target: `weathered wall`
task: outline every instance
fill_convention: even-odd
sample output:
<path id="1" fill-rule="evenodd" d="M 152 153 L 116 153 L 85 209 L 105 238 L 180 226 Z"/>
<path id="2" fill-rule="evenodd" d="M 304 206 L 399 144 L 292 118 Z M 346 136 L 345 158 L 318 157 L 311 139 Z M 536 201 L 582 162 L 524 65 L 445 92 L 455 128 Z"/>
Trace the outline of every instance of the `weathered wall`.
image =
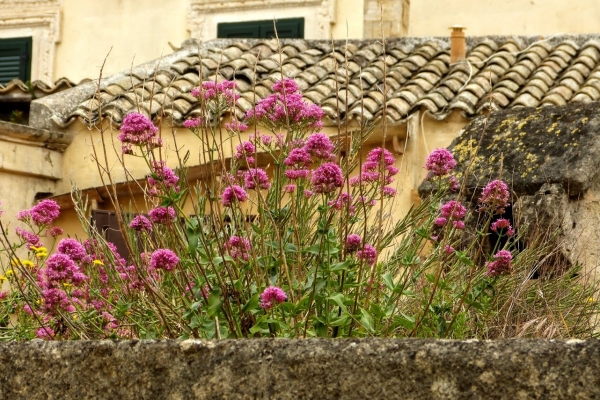
<path id="1" fill-rule="evenodd" d="M 410 4 L 409 36 L 447 36 L 449 32 L 448 27 L 459 24 L 467 27 L 466 35 L 471 36 L 494 35 L 550 35 L 560 33 L 597 33 L 600 14 L 600 3 L 595 0 L 566 1 L 562 0 L 506 0 L 502 1 L 486 0 L 458 0 L 454 1 L 438 0 L 412 0 Z"/>
<path id="2" fill-rule="evenodd" d="M 168 42 L 178 46 L 189 37 L 186 28 L 186 11 L 187 1 L 173 1 L 149 0 L 142 2 L 126 0 L 107 0 L 103 1 L 87 0 L 63 0 L 62 11 L 63 15 L 61 41 L 57 46 L 54 79 L 65 76 L 74 81 L 86 78 L 97 78 L 104 59 L 110 51 L 104 70 L 104 76 L 123 70 L 146 61 L 155 59 L 172 52 Z"/>
<path id="3" fill-rule="evenodd" d="M 544 341 L 540 340 L 472 341 L 370 339 L 361 340 L 344 339 L 338 340 L 149 341 L 33 342 L 0 344 L 0 399 L 41 399 L 54 398 L 187 399 L 200 398 L 259 399 L 337 398 L 350 399 L 380 398 L 385 399 L 449 399 L 472 398 L 497 399 L 591 399 L 600 397 L 600 342 L 596 340 Z"/>

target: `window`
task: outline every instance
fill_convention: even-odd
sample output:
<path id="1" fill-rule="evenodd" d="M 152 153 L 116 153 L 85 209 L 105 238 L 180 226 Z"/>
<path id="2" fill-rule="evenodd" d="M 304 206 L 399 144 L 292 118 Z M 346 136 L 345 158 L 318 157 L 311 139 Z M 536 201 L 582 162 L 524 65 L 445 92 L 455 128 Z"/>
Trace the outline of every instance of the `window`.
<path id="1" fill-rule="evenodd" d="M 30 37 L 14 38 L 0 40 L 0 84 L 6 84 L 11 80 L 17 78 L 25 82 L 31 80 L 31 68 L 32 40 L 31 36 Z"/>
<path id="2" fill-rule="evenodd" d="M 259 38 L 267 39 L 275 37 L 275 30 L 273 24 L 273 20 L 263 20 L 261 21 L 251 21 L 228 23 L 219 23 L 217 26 L 217 38 Z M 291 19 L 282 19 L 276 20 L 277 34 L 278 38 L 304 38 L 304 18 L 293 18 Z"/>

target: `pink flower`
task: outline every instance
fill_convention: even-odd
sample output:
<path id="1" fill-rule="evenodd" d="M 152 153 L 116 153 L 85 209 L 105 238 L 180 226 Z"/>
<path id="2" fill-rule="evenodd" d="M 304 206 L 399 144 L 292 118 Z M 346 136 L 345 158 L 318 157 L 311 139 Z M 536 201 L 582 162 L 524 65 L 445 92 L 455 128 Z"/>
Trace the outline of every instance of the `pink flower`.
<path id="1" fill-rule="evenodd" d="M 383 193 L 385 197 L 393 197 L 396 195 L 397 191 L 396 189 L 388 186 L 385 186 L 383 189 Z"/>
<path id="2" fill-rule="evenodd" d="M 506 250 L 501 250 L 494 255 L 494 261 L 486 263 L 486 269 L 487 267 L 486 275 L 493 277 L 501 275 L 510 272 L 512 257 L 510 251 Z"/>
<path id="3" fill-rule="evenodd" d="M 376 250 L 373 246 L 369 244 L 365 244 L 363 249 L 357 252 L 357 258 L 362 260 L 368 265 L 372 265 L 376 262 L 377 254 Z"/>
<path id="4" fill-rule="evenodd" d="M 121 134 L 117 137 L 123 144 L 123 153 L 128 154 L 132 154 L 132 146 L 148 146 L 152 148 L 162 146 L 162 140 L 156 136 L 158 129 L 146 115 L 137 112 L 133 112 L 124 117 L 121 127 Z"/>
<path id="5" fill-rule="evenodd" d="M 6 299 L 7 295 L 8 297 L 8 292 L 4 291 L 3 291 L 1 292 L 0 293 L 0 300 L 2 300 Z"/>
<path id="6" fill-rule="evenodd" d="M 351 234 L 347 236 L 346 240 L 346 244 L 345 248 L 347 253 L 352 253 L 360 249 L 362 242 L 360 235 L 356 234 Z"/>
<path id="7" fill-rule="evenodd" d="M 72 260 L 77 261 L 81 261 L 87 254 L 84 246 L 78 241 L 74 239 L 70 238 L 63 238 L 59 243 L 57 247 L 57 252 L 69 256 Z M 50 257 L 47 261 L 50 262 Z"/>
<path id="8" fill-rule="evenodd" d="M 510 236 L 514 235 L 514 230 L 511 225 L 509 220 L 501 218 L 497 220 L 491 224 L 490 228 L 492 231 L 497 233 L 499 228 L 501 230 L 506 229 L 506 233 L 509 237 Z"/>
<path id="9" fill-rule="evenodd" d="M 387 149 L 381 148 L 375 148 L 369 152 L 361 168 L 361 172 L 359 176 L 350 179 L 350 185 L 355 186 L 364 182 L 367 183 L 377 183 L 383 180 L 384 186 L 393 182 L 392 176 L 396 175 L 399 170 L 394 165 L 396 160 L 392 154 Z M 384 195 L 391 196 L 393 189 L 384 189 Z"/>
<path id="10" fill-rule="evenodd" d="M 208 101 L 212 101 L 220 108 L 227 106 L 232 106 L 239 97 L 234 91 L 236 87 L 236 83 L 233 81 L 225 81 L 218 83 L 211 81 L 205 81 L 200 88 L 194 88 L 189 92 L 193 96 Z"/>
<path id="11" fill-rule="evenodd" d="M 158 196 L 164 191 L 172 190 L 176 193 L 179 193 L 180 189 L 178 185 L 179 177 L 170 168 L 166 166 L 164 161 L 152 162 L 152 172 L 147 179 L 150 188 L 148 193 L 152 196 Z"/>
<path id="12" fill-rule="evenodd" d="M 260 305 L 263 309 L 268 310 L 274 307 L 278 303 L 283 303 L 287 298 L 286 294 L 281 288 L 273 286 L 268 286 L 260 296 L 261 300 Z"/>
<path id="13" fill-rule="evenodd" d="M 166 224 L 171 222 L 175 220 L 176 216 L 176 213 L 173 207 L 158 207 L 149 211 L 149 216 L 153 223 L 160 224 Z"/>
<path id="14" fill-rule="evenodd" d="M 343 183 L 343 174 L 341 168 L 337 164 L 330 162 L 322 164 L 313 173 L 311 181 L 313 192 L 326 194 L 331 192 L 338 188 L 342 187 Z"/>
<path id="15" fill-rule="evenodd" d="M 328 202 L 329 206 L 337 210 L 341 210 L 347 207 L 350 215 L 354 215 L 356 208 L 352 203 L 352 196 L 345 192 L 340 194 L 336 200 L 332 200 Z"/>
<path id="16" fill-rule="evenodd" d="M 451 152 L 446 149 L 438 148 L 433 151 L 427 158 L 425 168 L 429 172 L 429 176 L 443 176 L 447 174 L 453 170 L 456 166 L 456 162 Z"/>
<path id="17" fill-rule="evenodd" d="M 446 245 L 444 249 L 444 251 L 448 254 L 452 254 L 455 250 L 452 246 L 448 245 Z"/>
<path id="18" fill-rule="evenodd" d="M 307 198 L 309 198 L 313 196 L 313 192 L 309 190 L 304 190 L 304 196 Z"/>
<path id="19" fill-rule="evenodd" d="M 42 247 L 43 245 L 39 236 L 38 236 L 33 233 L 23 229 L 19 227 L 16 227 L 15 230 L 16 234 L 20 237 L 26 242 L 27 246 L 27 248 L 31 250 L 31 247 Z"/>
<path id="20" fill-rule="evenodd" d="M 62 228 L 56 226 L 51 228 L 50 233 L 52 237 L 56 237 L 62 235 L 64 232 Z"/>
<path id="21" fill-rule="evenodd" d="M 486 211 L 492 214 L 503 214 L 507 206 L 510 195 L 507 184 L 500 180 L 493 180 L 483 189 L 481 197 L 479 199 L 479 211 Z"/>
<path id="22" fill-rule="evenodd" d="M 168 249 L 158 249 L 152 253 L 149 264 L 150 268 L 157 269 L 162 269 L 166 271 L 173 271 L 180 260 L 178 256 L 172 251 Z"/>
<path id="23" fill-rule="evenodd" d="M 51 224 L 60 214 L 60 208 L 58 204 L 55 200 L 46 199 L 37 204 L 28 211 L 32 221 L 39 226 L 43 226 Z"/>
<path id="24" fill-rule="evenodd" d="M 39 328 L 36 332 L 36 334 L 37 338 L 45 340 L 52 340 L 55 333 L 53 329 L 48 326 L 47 326 Z"/>
<path id="25" fill-rule="evenodd" d="M 246 131 L 248 129 L 248 125 L 245 124 L 238 121 L 232 121 L 224 124 L 225 128 L 233 133 L 238 133 Z"/>
<path id="26" fill-rule="evenodd" d="M 329 160 L 334 158 L 333 152 L 335 147 L 328 136 L 322 133 L 314 133 L 308 137 L 306 141 L 305 148 L 308 153 L 314 157 L 325 160 Z"/>
<path id="27" fill-rule="evenodd" d="M 191 119 L 187 119 L 187 120 L 183 122 L 183 126 L 188 129 L 191 129 L 199 127 L 202 123 L 202 118 L 195 118 Z"/>
<path id="28" fill-rule="evenodd" d="M 135 230 L 138 231 L 151 231 L 152 229 L 152 224 L 150 220 L 144 216 L 142 215 L 136 215 L 131 221 L 129 225 L 130 228 Z"/>
<path id="29" fill-rule="evenodd" d="M 248 199 L 248 195 L 246 191 L 241 187 L 237 185 L 233 185 L 224 189 L 221 199 L 223 206 L 228 207 L 233 207 L 233 205 L 239 202 L 243 202 Z"/>
<path id="30" fill-rule="evenodd" d="M 314 104 L 308 104 L 303 100 L 298 87 L 293 80 L 286 78 L 283 80 L 275 83 L 273 86 L 274 93 L 263 99 L 258 102 L 255 107 L 247 112 L 246 118 L 253 122 L 257 122 L 272 129 L 283 128 L 287 128 L 292 131 L 315 131 L 322 128 L 323 125 L 321 119 L 324 114 L 321 108 Z"/>
<path id="31" fill-rule="evenodd" d="M 285 171 L 285 175 L 288 179 L 292 180 L 303 179 L 308 177 L 310 173 L 311 172 L 307 169 L 289 169 Z"/>
<path id="32" fill-rule="evenodd" d="M 254 164 L 255 162 L 256 148 L 252 142 L 246 141 L 236 146 L 236 151 L 235 158 L 239 160 L 245 160 L 249 164 Z"/>
<path id="33" fill-rule="evenodd" d="M 438 226 L 443 226 L 449 221 L 451 221 L 454 228 L 457 229 L 464 229 L 465 226 L 462 220 L 465 217 L 467 210 L 459 201 L 452 200 L 445 203 L 441 208 L 440 212 L 441 216 L 434 221 L 434 224 Z"/>
<path id="34" fill-rule="evenodd" d="M 297 185 L 293 184 L 289 184 L 284 187 L 284 192 L 289 193 L 294 193 L 296 190 L 297 189 Z"/>
<path id="35" fill-rule="evenodd" d="M 232 236 L 225 245 L 225 246 L 229 253 L 232 258 L 247 261 L 249 260 L 249 253 L 251 249 L 251 245 L 249 240 L 245 238 L 237 236 Z"/>
<path id="36" fill-rule="evenodd" d="M 251 168 L 244 174 L 245 188 L 249 190 L 257 190 L 255 188 L 268 190 L 271 186 L 267 174 L 263 169 L 257 168 Z"/>

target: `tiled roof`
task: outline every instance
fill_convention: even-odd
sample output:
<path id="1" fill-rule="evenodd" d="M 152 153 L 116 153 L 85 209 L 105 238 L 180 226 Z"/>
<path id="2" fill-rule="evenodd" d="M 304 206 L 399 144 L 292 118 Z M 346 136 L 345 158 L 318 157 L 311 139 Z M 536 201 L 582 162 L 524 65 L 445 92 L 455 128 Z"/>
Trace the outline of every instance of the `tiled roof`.
<path id="1" fill-rule="evenodd" d="M 39 98 L 71 88 L 77 85 L 76 83 L 66 78 L 60 78 L 51 85 L 39 80 L 34 81 L 28 84 L 19 79 L 14 79 L 5 84 L 0 84 L 0 98 L 4 101 L 30 101 L 35 98 Z M 85 80 L 79 83 L 81 84 L 87 81 Z"/>
<path id="2" fill-rule="evenodd" d="M 236 111 L 240 118 L 254 103 L 253 83 L 258 99 L 267 96 L 273 83 L 284 75 L 295 79 L 307 100 L 320 104 L 331 121 L 338 121 L 338 106 L 340 120 L 364 117 L 370 120 L 379 119 L 383 112 L 383 81 L 387 90 L 387 116 L 391 122 L 401 122 L 414 110 L 424 106 L 436 119 L 444 119 L 452 110 L 459 109 L 468 117 L 476 116 L 492 104 L 496 108 L 528 106 L 560 105 L 572 102 L 587 102 L 600 99 L 600 35 L 563 35 L 544 39 L 537 37 L 491 37 L 471 38 L 467 40 L 467 61 L 450 65 L 448 38 L 399 38 L 386 41 L 385 69 L 381 43 L 373 40 L 349 41 L 346 48 L 347 68 L 344 55 L 345 41 L 282 40 L 280 55 L 275 41 L 219 40 L 201 44 L 190 42 L 149 71 L 136 69 L 108 80 L 102 85 L 99 98 L 102 103 L 102 112 L 118 126 L 127 113 L 140 107 L 154 116 L 162 112 L 178 123 L 200 112 L 198 102 L 188 92 L 200 82 L 197 70 L 201 69 L 204 80 L 236 79 L 241 96 Z M 91 94 L 54 121 L 63 127 L 77 117 L 86 122 L 98 121 L 99 99 Z"/>

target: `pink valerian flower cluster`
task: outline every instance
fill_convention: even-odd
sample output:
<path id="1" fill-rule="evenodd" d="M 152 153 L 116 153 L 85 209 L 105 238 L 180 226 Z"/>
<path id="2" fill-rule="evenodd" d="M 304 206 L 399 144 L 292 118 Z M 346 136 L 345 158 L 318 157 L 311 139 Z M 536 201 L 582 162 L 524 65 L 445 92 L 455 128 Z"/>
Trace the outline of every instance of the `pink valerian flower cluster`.
<path id="1" fill-rule="evenodd" d="M 238 185 L 232 185 L 225 188 L 222 194 L 221 198 L 221 202 L 223 206 L 228 207 L 232 207 L 239 202 L 240 203 L 246 201 L 248 198 L 248 194 L 243 188 Z"/>
<path id="2" fill-rule="evenodd" d="M 136 215 L 131 221 L 129 225 L 130 228 L 137 231 L 144 231 L 148 232 L 152 230 L 152 223 L 149 219 L 142 215 Z"/>
<path id="3" fill-rule="evenodd" d="M 291 150 L 288 155 L 284 161 L 284 164 L 289 167 L 285 172 L 286 178 L 293 180 L 307 178 L 310 173 L 308 166 L 312 163 L 312 159 L 310 153 L 303 147 L 299 147 Z"/>
<path id="4" fill-rule="evenodd" d="M 227 106 L 231 108 L 239 98 L 239 95 L 235 93 L 236 85 L 235 81 L 224 81 L 217 83 L 214 81 L 207 81 L 202 83 L 201 87 L 193 88 L 190 92 L 192 96 L 199 98 L 212 103 L 212 105 L 220 109 L 221 109 Z"/>
<path id="5" fill-rule="evenodd" d="M 324 114 L 321 108 L 314 104 L 306 103 L 299 92 L 299 88 L 295 82 L 289 78 L 285 78 L 275 83 L 272 88 L 274 93 L 263 99 L 258 102 L 255 107 L 247 112 L 246 118 L 253 122 L 258 122 L 271 128 L 288 128 L 288 123 L 291 131 L 315 131 L 321 129 L 323 125 L 321 121 Z"/>
<path id="6" fill-rule="evenodd" d="M 122 148 L 123 154 L 133 154 L 133 146 L 136 146 L 154 148 L 162 146 L 162 140 L 157 135 L 158 129 L 146 115 L 137 112 L 133 112 L 124 117 L 121 127 L 121 133 L 117 138 L 123 143 Z"/>
<path id="7" fill-rule="evenodd" d="M 152 163 L 152 173 L 148 176 L 147 180 L 149 187 L 148 194 L 151 196 L 158 196 L 173 189 L 174 193 L 179 193 L 180 189 L 178 185 L 179 177 L 170 168 L 166 166 L 164 161 L 156 161 Z"/>
<path id="8" fill-rule="evenodd" d="M 508 201 L 510 196 L 508 185 L 504 182 L 500 180 L 493 180 L 483 189 L 481 197 L 479 199 L 479 212 L 483 211 L 488 212 L 493 215 L 496 214 L 502 214 L 505 212 L 505 208 L 509 205 Z"/>
<path id="9" fill-rule="evenodd" d="M 363 260 L 366 264 L 371 266 L 375 263 L 377 256 L 377 252 L 375 248 L 371 245 L 369 244 L 365 244 L 363 249 L 357 252 L 357 257 L 359 260 Z"/>
<path id="10" fill-rule="evenodd" d="M 241 237 L 237 236 L 233 236 L 225 243 L 225 247 L 231 257 L 239 260 L 248 261 L 251 249 L 251 245 L 250 241 L 246 238 Z"/>
<path id="11" fill-rule="evenodd" d="M 335 159 L 334 151 L 335 147 L 330 138 L 326 135 L 322 133 L 313 133 L 307 138 L 305 143 L 304 148 L 311 156 L 318 159 L 327 161 Z"/>
<path id="12" fill-rule="evenodd" d="M 52 227 L 50 231 L 50 235 L 53 237 L 57 237 L 63 234 L 64 232 L 62 228 L 55 226 L 53 227 Z"/>
<path id="13" fill-rule="evenodd" d="M 73 260 L 77 262 L 82 262 L 86 258 L 87 254 L 85 247 L 78 241 L 74 239 L 70 238 L 63 238 L 59 243 L 57 247 L 57 252 L 69 256 Z"/>
<path id="14" fill-rule="evenodd" d="M 257 168 L 250 168 L 244 175 L 245 188 L 249 190 L 262 190 L 260 189 L 268 190 L 271 186 L 267 173 L 263 169 Z"/>
<path id="15" fill-rule="evenodd" d="M 260 302 L 260 307 L 266 310 L 273 308 L 276 304 L 285 302 L 287 300 L 287 296 L 285 292 L 281 288 L 273 286 L 268 286 L 263 292 L 260 296 L 261 301 Z"/>
<path id="16" fill-rule="evenodd" d="M 225 123 L 224 126 L 229 132 L 233 133 L 237 133 L 244 132 L 248 129 L 248 125 L 245 124 L 238 121 L 230 121 L 232 122 Z"/>
<path id="17" fill-rule="evenodd" d="M 357 251 L 361 248 L 362 240 L 360 235 L 356 234 L 349 234 L 346 239 L 345 249 L 347 253 L 353 253 Z"/>
<path id="18" fill-rule="evenodd" d="M 199 127 L 202 123 L 202 118 L 198 117 L 199 118 L 190 118 L 183 122 L 183 126 L 188 129 L 194 129 Z"/>
<path id="19" fill-rule="evenodd" d="M 173 207 L 167 206 L 169 207 L 158 207 L 153 209 L 148 212 L 149 216 L 152 222 L 156 224 L 166 224 L 170 223 L 174 221 L 176 217 L 176 213 Z"/>
<path id="20" fill-rule="evenodd" d="M 28 210 L 20 211 L 17 215 L 17 220 L 26 222 L 30 221 L 39 227 L 50 225 L 60 214 L 60 207 L 56 201 L 48 199 L 45 199 L 40 202 Z"/>
<path id="21" fill-rule="evenodd" d="M 64 288 L 73 285 L 77 287 L 89 279 L 75 262 L 69 255 L 61 253 L 54 253 L 47 259 L 45 267 L 38 272 L 38 283 L 42 289 L 41 293 L 43 302 L 42 309 L 51 315 L 55 315 L 59 309 L 68 312 L 74 312 L 76 307 Z"/>
<path id="22" fill-rule="evenodd" d="M 346 192 L 344 192 L 339 195 L 337 199 L 328 201 L 328 205 L 334 209 L 339 211 L 348 209 L 349 215 L 353 216 L 356 210 L 356 206 L 352 204 L 353 199 L 352 195 L 351 195 Z"/>
<path id="23" fill-rule="evenodd" d="M 172 251 L 168 249 L 158 249 L 152 253 L 150 259 L 149 266 L 154 269 L 161 269 L 167 271 L 173 271 L 180 260 L 178 256 Z"/>
<path id="24" fill-rule="evenodd" d="M 456 162 L 451 152 L 446 149 L 442 148 L 438 148 L 429 154 L 426 161 L 425 168 L 428 172 L 428 177 L 434 176 L 438 177 L 448 175 L 456 166 Z"/>
<path id="25" fill-rule="evenodd" d="M 502 218 L 495 221 L 491 224 L 490 228 L 493 232 L 500 233 L 500 234 L 505 233 L 509 236 L 513 236 L 515 232 L 509 220 Z M 500 230 L 500 232 L 497 231 Z"/>
<path id="26" fill-rule="evenodd" d="M 27 249 L 31 250 L 33 246 L 34 247 L 42 247 L 43 245 L 39 236 L 38 236 L 33 233 L 18 227 L 15 228 L 16 233 L 26 244 Z"/>
<path id="27" fill-rule="evenodd" d="M 327 194 L 333 192 L 338 188 L 342 187 L 344 179 L 342 170 L 338 165 L 332 162 L 328 162 L 323 164 L 313 171 L 311 180 L 312 190 L 316 193 Z"/>
<path id="28" fill-rule="evenodd" d="M 459 184 L 457 179 L 454 175 L 450 174 L 453 171 L 457 164 L 451 152 L 444 148 L 440 148 L 434 150 L 427 158 L 425 168 L 428 172 L 426 179 L 430 179 L 434 177 L 445 179 L 447 183 L 448 187 L 451 191 L 457 191 L 459 188 Z"/>
<path id="29" fill-rule="evenodd" d="M 351 178 L 349 182 L 351 186 L 354 186 L 365 183 L 378 183 L 383 181 L 383 185 L 389 185 L 395 180 L 391 177 L 397 174 L 400 170 L 395 165 L 396 160 L 392 154 L 387 149 L 381 148 L 377 148 L 370 151 L 367 156 L 365 161 L 362 166 L 360 175 Z M 391 197 L 395 195 L 396 191 L 394 188 L 388 187 L 387 186 L 383 188 L 383 192 L 386 197 Z"/>
<path id="30" fill-rule="evenodd" d="M 447 202 L 441 207 L 440 212 L 440 216 L 434 221 L 435 225 L 440 226 L 440 227 L 445 225 L 450 221 L 454 229 L 464 229 L 465 227 L 463 220 L 466 214 L 467 210 L 461 203 L 455 200 L 452 200 Z"/>
<path id="31" fill-rule="evenodd" d="M 491 277 L 495 277 L 504 274 L 509 273 L 511 269 L 512 254 L 507 250 L 501 250 L 494 255 L 494 261 L 486 263 L 486 269 L 487 267 L 486 275 Z"/>
<path id="32" fill-rule="evenodd" d="M 256 151 L 256 147 L 252 142 L 248 141 L 244 141 L 236 146 L 236 150 L 235 157 L 238 160 L 245 160 L 249 166 L 255 164 Z"/>

